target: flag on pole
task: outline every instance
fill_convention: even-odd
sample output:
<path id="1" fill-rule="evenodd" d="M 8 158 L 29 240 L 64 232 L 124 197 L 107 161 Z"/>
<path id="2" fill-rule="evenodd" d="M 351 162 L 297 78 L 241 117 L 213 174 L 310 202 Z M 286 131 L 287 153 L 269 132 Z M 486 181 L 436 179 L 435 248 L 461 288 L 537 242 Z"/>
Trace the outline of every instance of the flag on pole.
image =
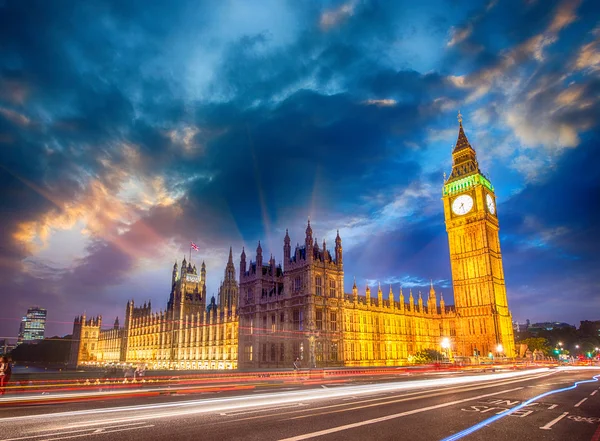
<path id="1" fill-rule="evenodd" d="M 195 250 L 198 251 L 199 251 L 199 247 L 194 243 L 192 241 L 190 247 Z"/>

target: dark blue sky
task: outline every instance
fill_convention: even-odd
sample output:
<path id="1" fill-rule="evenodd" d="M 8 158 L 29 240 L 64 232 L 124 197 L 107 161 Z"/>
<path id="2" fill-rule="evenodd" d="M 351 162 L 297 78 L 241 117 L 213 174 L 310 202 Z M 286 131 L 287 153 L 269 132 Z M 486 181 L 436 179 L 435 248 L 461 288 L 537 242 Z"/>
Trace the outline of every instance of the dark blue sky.
<path id="1" fill-rule="evenodd" d="M 509 305 L 517 321 L 600 319 L 600 166 L 600 27 L 598 2 L 537 0 L 461 1 L 457 0 L 312 2 L 290 1 L 62 1 L 0 0 L 0 177 L 2 225 L 0 232 L 0 337 L 14 337 L 27 307 L 36 304 L 48 308 L 48 334 L 69 334 L 75 314 L 103 314 L 107 325 L 123 313 L 126 299 L 151 300 L 155 307 L 167 306 L 172 264 L 188 253 L 190 240 L 200 245 L 193 261 L 207 261 L 209 295 L 217 292 L 230 245 L 237 259 L 244 245 L 253 259 L 258 239 L 280 261 L 286 227 L 294 243 L 301 242 L 308 215 L 317 238 L 331 246 L 339 228 L 345 251 L 346 291 L 355 276 L 362 293 L 367 283 L 425 291 L 431 278 L 448 303 L 452 301 L 448 247 L 441 202 L 442 174 L 451 170 L 451 148 L 457 137 L 456 111 L 462 110 L 466 132 L 496 190 Z"/>

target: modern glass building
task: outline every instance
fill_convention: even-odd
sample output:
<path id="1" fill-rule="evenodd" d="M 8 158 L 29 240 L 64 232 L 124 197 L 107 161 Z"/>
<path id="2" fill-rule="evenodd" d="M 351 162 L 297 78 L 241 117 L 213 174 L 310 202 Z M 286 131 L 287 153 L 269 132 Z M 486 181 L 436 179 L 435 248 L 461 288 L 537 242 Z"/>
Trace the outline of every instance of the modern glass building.
<path id="1" fill-rule="evenodd" d="M 32 307 L 28 309 L 26 316 L 22 318 L 18 338 L 18 344 L 23 343 L 30 343 L 42 340 L 44 336 L 47 312 L 46 309 L 38 307 Z"/>

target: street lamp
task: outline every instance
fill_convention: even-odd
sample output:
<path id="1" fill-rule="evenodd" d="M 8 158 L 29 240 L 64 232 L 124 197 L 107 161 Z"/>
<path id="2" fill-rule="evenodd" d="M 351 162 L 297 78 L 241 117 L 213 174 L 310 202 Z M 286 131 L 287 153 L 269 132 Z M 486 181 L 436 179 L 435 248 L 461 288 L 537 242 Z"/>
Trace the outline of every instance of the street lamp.
<path id="1" fill-rule="evenodd" d="M 503 351 L 503 347 L 502 344 L 499 343 L 496 348 L 496 350 L 499 357 L 501 355 Z"/>
<path id="2" fill-rule="evenodd" d="M 443 350 L 443 353 L 444 357 L 448 357 L 449 358 L 448 350 L 450 349 L 451 345 L 450 339 L 446 337 L 443 337 L 441 341 L 441 346 Z"/>

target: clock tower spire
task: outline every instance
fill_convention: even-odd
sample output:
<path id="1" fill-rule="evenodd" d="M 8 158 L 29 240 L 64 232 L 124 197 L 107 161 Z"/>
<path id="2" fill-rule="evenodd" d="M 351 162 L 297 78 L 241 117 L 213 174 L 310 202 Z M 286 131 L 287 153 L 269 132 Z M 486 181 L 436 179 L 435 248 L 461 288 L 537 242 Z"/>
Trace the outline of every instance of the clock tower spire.
<path id="1" fill-rule="evenodd" d="M 462 341 L 457 341 L 457 350 L 467 356 L 473 355 L 477 352 L 484 355 L 491 353 L 495 356 L 512 356 L 514 352 L 514 339 L 512 327 L 512 320 L 508 307 L 499 238 L 499 226 L 496 209 L 494 188 L 489 180 L 480 170 L 475 151 L 466 137 L 462 122 L 462 116 L 459 111 L 459 127 L 457 141 L 452 153 L 452 172 L 443 185 L 443 200 L 446 228 L 448 235 L 452 277 L 457 318 L 456 326 L 460 331 Z"/>

